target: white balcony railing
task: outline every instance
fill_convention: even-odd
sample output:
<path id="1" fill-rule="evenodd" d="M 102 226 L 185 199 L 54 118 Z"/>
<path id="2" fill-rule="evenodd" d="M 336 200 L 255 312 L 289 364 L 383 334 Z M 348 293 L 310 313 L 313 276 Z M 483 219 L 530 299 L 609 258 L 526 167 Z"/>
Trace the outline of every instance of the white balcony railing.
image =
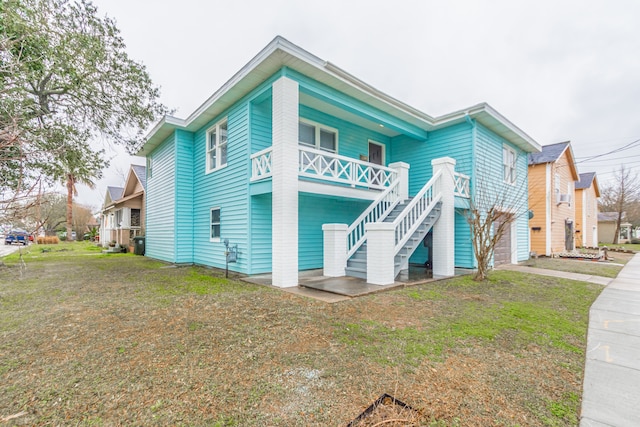
<path id="1" fill-rule="evenodd" d="M 299 146 L 298 167 L 299 176 L 348 185 L 352 187 L 359 187 L 382 190 L 391 185 L 397 178 L 397 173 L 394 169 L 315 149 L 307 147 Z M 261 180 L 272 176 L 272 146 L 251 155 L 251 162 L 252 172 L 251 181 Z"/>
<path id="2" fill-rule="evenodd" d="M 455 182 L 454 191 L 454 195 L 465 198 L 470 198 L 470 177 L 466 175 L 456 172 L 454 172 L 454 184 Z"/>
<path id="3" fill-rule="evenodd" d="M 265 179 L 272 176 L 272 147 L 268 147 L 256 153 L 251 156 L 252 173 L 251 177 L 251 181 L 253 181 L 261 179 Z"/>

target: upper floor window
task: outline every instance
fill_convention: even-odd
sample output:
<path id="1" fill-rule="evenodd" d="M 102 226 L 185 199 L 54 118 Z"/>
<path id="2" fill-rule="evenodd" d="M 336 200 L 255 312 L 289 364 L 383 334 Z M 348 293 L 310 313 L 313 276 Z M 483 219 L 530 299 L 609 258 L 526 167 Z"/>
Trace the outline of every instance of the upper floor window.
<path id="1" fill-rule="evenodd" d="M 306 120 L 301 119 L 299 123 L 299 144 L 307 146 L 317 149 L 334 153 L 337 153 L 338 135 L 338 130 L 323 125 Z"/>
<path id="2" fill-rule="evenodd" d="M 516 154 L 514 150 L 507 146 L 503 146 L 503 178 L 505 183 L 511 184 L 515 184 L 516 180 Z"/>
<path id="3" fill-rule="evenodd" d="M 227 165 L 227 119 L 225 119 L 208 129 L 206 136 L 206 172 L 210 172 L 223 167 Z"/>

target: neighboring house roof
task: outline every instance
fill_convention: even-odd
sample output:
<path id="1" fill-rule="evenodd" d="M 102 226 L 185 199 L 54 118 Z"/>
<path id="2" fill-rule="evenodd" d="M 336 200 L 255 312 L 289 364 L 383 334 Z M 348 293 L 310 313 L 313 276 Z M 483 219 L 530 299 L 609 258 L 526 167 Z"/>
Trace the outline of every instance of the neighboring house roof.
<path id="1" fill-rule="evenodd" d="M 590 188 L 592 183 L 595 191 L 596 197 L 600 197 L 600 193 L 598 184 L 595 172 L 588 172 L 579 174 L 579 180 L 575 184 L 575 189 L 577 190 Z"/>
<path id="2" fill-rule="evenodd" d="M 599 212 L 598 215 L 598 221 L 600 222 L 617 221 L 618 216 L 618 212 Z M 624 211 L 622 214 L 622 220 L 624 221 L 626 218 L 626 214 Z"/>
<path id="3" fill-rule="evenodd" d="M 147 137 L 145 142 L 138 150 L 137 155 L 145 156 L 152 151 L 177 129 L 196 131 L 218 116 L 252 90 L 273 76 L 284 67 L 310 77 L 319 82 L 337 90 L 358 101 L 366 104 L 407 124 L 403 130 L 418 139 L 426 140 L 429 131 L 474 119 L 499 135 L 528 153 L 540 151 L 540 145 L 524 132 L 487 104 L 483 103 L 438 117 L 430 116 L 381 92 L 331 63 L 321 59 L 283 38 L 277 35 L 271 42 L 186 119 L 166 116 L 154 127 Z M 381 117 L 370 119 L 382 125 L 379 131 L 391 136 L 399 135 L 393 124 L 387 122 Z"/>
<path id="4" fill-rule="evenodd" d="M 139 181 L 143 188 L 144 189 L 146 190 L 146 167 L 141 165 L 131 165 L 131 167 L 136 175 Z"/>
<path id="5" fill-rule="evenodd" d="M 542 148 L 541 152 L 529 154 L 529 165 L 555 162 L 560 158 L 565 151 L 570 145 L 570 141 L 551 144 L 540 147 Z"/>
<path id="6" fill-rule="evenodd" d="M 121 198 L 124 191 L 124 188 L 120 187 L 116 187 L 108 186 L 107 189 L 107 196 L 109 197 L 109 201 L 113 202 Z"/>
<path id="7" fill-rule="evenodd" d="M 577 181 L 579 178 L 578 172 L 575 163 L 575 158 L 571 146 L 570 141 L 552 144 L 543 146 L 541 151 L 537 153 L 530 153 L 529 155 L 528 162 L 529 166 L 548 163 L 553 163 L 559 160 L 564 153 L 567 153 L 573 178 Z"/>

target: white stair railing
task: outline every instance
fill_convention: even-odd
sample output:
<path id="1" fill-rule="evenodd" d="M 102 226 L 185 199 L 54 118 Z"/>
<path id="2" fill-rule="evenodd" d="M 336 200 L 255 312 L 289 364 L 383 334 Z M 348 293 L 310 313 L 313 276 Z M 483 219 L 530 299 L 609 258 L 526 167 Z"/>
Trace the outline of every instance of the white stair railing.
<path id="1" fill-rule="evenodd" d="M 438 171 L 432 177 L 414 197 L 408 205 L 404 209 L 399 217 L 394 220 L 395 234 L 395 240 L 394 257 L 402 249 L 407 241 L 424 221 L 433 208 L 441 200 L 441 194 L 439 190 L 442 173 Z"/>
<path id="2" fill-rule="evenodd" d="M 365 228 L 365 224 L 384 220 L 388 215 L 400 201 L 399 196 L 399 180 L 396 179 L 386 190 L 382 192 L 356 220 L 349 226 L 347 232 L 348 248 L 347 259 L 351 257 L 364 242 L 366 238 Z"/>

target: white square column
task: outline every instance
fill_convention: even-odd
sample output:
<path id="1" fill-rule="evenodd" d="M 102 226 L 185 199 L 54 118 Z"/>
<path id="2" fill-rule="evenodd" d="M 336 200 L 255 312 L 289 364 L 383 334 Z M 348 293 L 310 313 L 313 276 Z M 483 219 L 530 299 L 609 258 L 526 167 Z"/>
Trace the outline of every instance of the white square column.
<path id="1" fill-rule="evenodd" d="M 454 170 L 456 162 L 453 158 L 445 157 L 432 160 L 433 174 L 435 175 L 438 171 L 442 171 L 438 186 L 435 190 L 440 192 L 442 197 L 441 213 L 439 218 L 433 226 L 433 276 L 453 276 L 455 271 L 455 198 L 454 194 L 455 184 Z"/>
<path id="2" fill-rule="evenodd" d="M 330 277 L 340 277 L 345 276 L 345 269 L 347 265 L 347 244 L 348 224 L 323 224 L 322 228 L 323 232 L 323 255 L 324 259 L 323 266 L 323 275 Z"/>
<path id="3" fill-rule="evenodd" d="M 298 83 L 286 77 L 282 77 L 272 84 L 272 285 L 280 287 L 291 287 L 298 286 L 298 145 L 299 93 Z"/>
<path id="4" fill-rule="evenodd" d="M 389 164 L 389 168 L 395 169 L 398 175 L 399 184 L 398 191 L 400 200 L 405 201 L 409 196 L 409 172 L 410 166 L 408 163 L 400 162 L 396 162 Z"/>
<path id="5" fill-rule="evenodd" d="M 365 230 L 367 237 L 367 283 L 378 285 L 386 285 L 393 284 L 395 279 L 394 253 L 395 243 L 395 226 L 391 223 L 379 222 L 365 224 Z"/>

